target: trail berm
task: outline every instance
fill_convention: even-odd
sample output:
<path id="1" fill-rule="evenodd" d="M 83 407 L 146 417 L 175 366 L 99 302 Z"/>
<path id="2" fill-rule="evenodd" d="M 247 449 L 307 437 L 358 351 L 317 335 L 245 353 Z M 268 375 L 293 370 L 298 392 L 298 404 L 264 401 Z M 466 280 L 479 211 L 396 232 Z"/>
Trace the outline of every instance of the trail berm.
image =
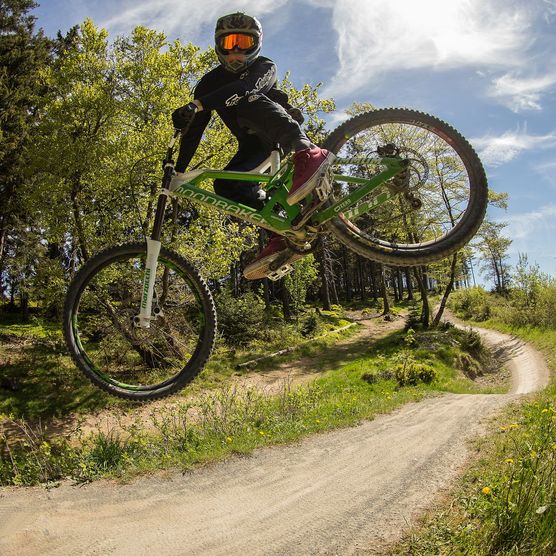
<path id="1" fill-rule="evenodd" d="M 514 381 L 509 395 L 443 395 L 408 405 L 356 427 L 311 436 L 293 445 L 264 448 L 247 457 L 236 457 L 187 472 L 141 477 L 126 485 L 104 480 L 83 486 L 62 485 L 58 488 L 0 489 L 0 553 L 4 555 L 179 555 L 237 555 L 379 554 L 383 546 L 394 542 L 437 497 L 452 484 L 464 466 L 469 453 L 468 440 L 484 432 L 485 420 L 507 403 L 547 386 L 550 374 L 542 357 L 529 345 L 499 332 L 478 329 L 486 342 L 505 353 Z"/>

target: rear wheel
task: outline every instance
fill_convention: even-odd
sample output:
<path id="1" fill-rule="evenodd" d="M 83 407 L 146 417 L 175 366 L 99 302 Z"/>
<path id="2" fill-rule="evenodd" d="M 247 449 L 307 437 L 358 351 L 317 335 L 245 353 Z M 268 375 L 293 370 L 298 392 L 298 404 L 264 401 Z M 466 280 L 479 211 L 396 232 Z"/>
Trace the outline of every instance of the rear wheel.
<path id="1" fill-rule="evenodd" d="M 148 328 L 139 328 L 134 324 L 143 296 L 143 278 L 146 256 L 146 244 L 134 243 L 110 248 L 98 254 L 87 262 L 76 275 L 69 289 L 64 310 L 64 335 L 71 354 L 78 367 L 94 384 L 113 395 L 134 400 L 148 400 L 167 396 L 182 388 L 201 371 L 209 357 L 214 343 L 216 324 L 215 307 L 209 290 L 193 266 L 176 253 L 162 248 L 159 257 L 153 299 L 153 317 Z"/>
<path id="2" fill-rule="evenodd" d="M 349 219 L 343 212 L 327 224 L 328 230 L 342 242 L 359 254 L 376 261 L 395 266 L 407 266 L 425 264 L 439 260 L 459 250 L 474 236 L 484 217 L 488 200 L 487 178 L 479 158 L 465 138 L 446 123 L 430 115 L 407 109 L 387 108 L 360 114 L 342 124 L 330 134 L 323 146 L 337 156 L 334 173 L 368 178 L 380 172 L 380 161 L 385 151 L 410 161 L 406 176 L 399 175 L 380 187 L 378 193 L 387 191 L 391 194 L 389 199 L 371 211 Z M 357 186 L 353 184 L 336 182 L 334 186 L 333 198 L 337 200 Z"/>

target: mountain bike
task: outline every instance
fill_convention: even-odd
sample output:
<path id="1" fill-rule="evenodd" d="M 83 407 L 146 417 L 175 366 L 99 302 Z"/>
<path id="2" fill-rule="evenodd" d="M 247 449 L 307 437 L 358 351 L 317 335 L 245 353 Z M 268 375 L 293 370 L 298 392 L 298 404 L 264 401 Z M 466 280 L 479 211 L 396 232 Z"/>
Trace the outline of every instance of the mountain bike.
<path id="1" fill-rule="evenodd" d="M 164 173 L 151 235 L 146 241 L 109 247 L 87 261 L 70 284 L 65 303 L 63 329 L 70 354 L 81 371 L 97 386 L 115 396 L 135 400 L 150 400 L 172 394 L 187 385 L 203 368 L 212 352 L 216 330 L 216 310 L 209 288 L 194 266 L 179 254 L 161 245 L 161 237 L 167 199 L 185 199 L 213 208 L 286 237 L 288 250 L 271 265 L 269 278 L 277 280 L 292 270 L 286 262 L 292 252 L 309 253 L 322 233 L 329 233 L 356 253 L 380 263 L 403 267 L 433 263 L 459 250 L 474 236 L 484 217 L 488 198 L 487 179 L 479 158 L 465 138 L 446 123 L 430 115 L 407 109 L 385 108 L 357 115 L 334 129 L 322 146 L 336 155 L 333 163 L 319 179 L 318 187 L 299 205 L 291 206 L 285 201 L 292 183 L 293 165 L 289 160 L 282 161 L 277 148 L 263 164 L 249 172 L 199 169 L 186 173 L 184 182 L 175 186 L 173 157 L 179 130 L 173 134 L 164 161 Z M 260 211 L 230 200 L 200 186 L 203 181 L 214 178 L 258 182 L 266 193 L 266 202 Z"/>

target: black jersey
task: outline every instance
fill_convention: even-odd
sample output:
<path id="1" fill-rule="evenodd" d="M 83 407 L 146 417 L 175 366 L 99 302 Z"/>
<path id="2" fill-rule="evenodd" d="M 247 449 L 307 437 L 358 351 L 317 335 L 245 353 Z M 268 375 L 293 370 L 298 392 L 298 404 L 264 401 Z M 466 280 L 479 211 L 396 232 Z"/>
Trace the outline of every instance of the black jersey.
<path id="1" fill-rule="evenodd" d="M 240 73 L 233 73 L 228 71 L 221 65 L 208 72 L 199 82 L 194 91 L 194 98 L 199 100 L 203 106 L 203 110 L 196 113 L 191 126 L 181 140 L 179 156 L 176 165 L 176 171 L 183 172 L 192 158 L 200 142 L 204 131 L 210 120 L 212 111 L 216 111 L 231 132 L 240 142 L 248 134 L 248 130 L 240 126 L 237 119 L 237 106 L 241 100 L 251 98 L 256 99 L 258 95 L 264 95 L 287 109 L 292 107 L 288 104 L 287 94 L 277 88 L 276 67 L 273 61 L 265 57 L 259 56 L 246 70 Z"/>

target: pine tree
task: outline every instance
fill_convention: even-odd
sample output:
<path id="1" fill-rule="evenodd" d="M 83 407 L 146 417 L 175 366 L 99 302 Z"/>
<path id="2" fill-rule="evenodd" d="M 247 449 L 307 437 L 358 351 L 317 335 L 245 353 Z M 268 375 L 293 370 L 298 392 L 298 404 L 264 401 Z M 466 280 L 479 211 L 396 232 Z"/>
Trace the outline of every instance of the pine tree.
<path id="1" fill-rule="evenodd" d="M 0 295 L 3 294 L 4 268 L 8 241 L 16 242 L 13 231 L 15 219 L 19 216 L 17 198 L 19 190 L 24 186 L 26 169 L 28 161 L 27 141 L 32 132 L 45 87 L 40 73 L 48 62 L 52 43 L 46 38 L 41 30 L 34 32 L 35 18 L 28 12 L 37 5 L 31 0 L 1 0 L 0 5 Z"/>

